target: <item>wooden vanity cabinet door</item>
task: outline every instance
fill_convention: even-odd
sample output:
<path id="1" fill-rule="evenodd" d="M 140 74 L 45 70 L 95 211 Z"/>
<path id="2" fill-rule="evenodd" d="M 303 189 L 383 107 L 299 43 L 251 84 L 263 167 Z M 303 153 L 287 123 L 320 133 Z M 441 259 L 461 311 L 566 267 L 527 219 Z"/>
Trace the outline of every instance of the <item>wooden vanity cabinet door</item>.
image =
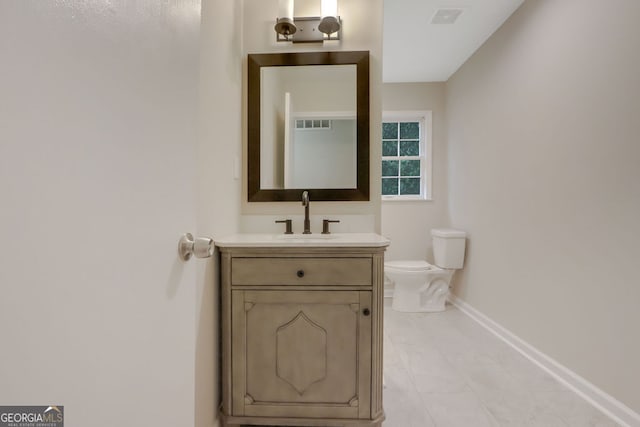
<path id="1" fill-rule="evenodd" d="M 238 416 L 335 418 L 370 419 L 371 350 L 371 291 L 315 291 L 233 290 L 232 295 L 233 415 Z"/>

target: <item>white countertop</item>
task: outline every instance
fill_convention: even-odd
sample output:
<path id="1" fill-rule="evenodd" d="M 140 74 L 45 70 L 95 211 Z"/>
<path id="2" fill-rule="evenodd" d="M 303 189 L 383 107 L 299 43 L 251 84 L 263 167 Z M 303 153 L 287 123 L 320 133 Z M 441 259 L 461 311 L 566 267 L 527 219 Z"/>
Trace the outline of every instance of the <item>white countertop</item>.
<path id="1" fill-rule="evenodd" d="M 223 247 L 385 247 L 389 245 L 390 240 L 380 235 L 373 233 L 334 233 L 326 235 L 320 234 L 294 234 L 290 235 L 282 234 L 268 234 L 236 234 L 220 238 L 214 239 L 216 246 Z"/>

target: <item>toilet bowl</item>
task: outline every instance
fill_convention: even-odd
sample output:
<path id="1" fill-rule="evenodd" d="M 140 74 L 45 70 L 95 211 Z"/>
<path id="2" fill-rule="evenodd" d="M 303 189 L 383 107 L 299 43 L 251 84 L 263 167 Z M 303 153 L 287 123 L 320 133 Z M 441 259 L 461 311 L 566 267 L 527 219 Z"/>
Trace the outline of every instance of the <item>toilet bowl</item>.
<path id="1" fill-rule="evenodd" d="M 433 312 L 444 311 L 451 280 L 456 269 L 462 268 L 464 256 L 466 233 L 458 230 L 444 229 L 433 229 L 432 234 L 435 266 L 423 260 L 411 260 L 391 261 L 385 262 L 385 275 L 393 284 L 393 298 L 391 306 L 395 311 L 410 312 Z"/>
<path id="2" fill-rule="evenodd" d="M 394 289 L 392 303 L 392 308 L 397 311 L 408 312 L 428 312 L 443 311 L 449 291 L 449 284 L 455 270 L 446 270 L 430 264 L 425 261 L 390 261 L 385 264 L 385 273 L 394 284 Z"/>

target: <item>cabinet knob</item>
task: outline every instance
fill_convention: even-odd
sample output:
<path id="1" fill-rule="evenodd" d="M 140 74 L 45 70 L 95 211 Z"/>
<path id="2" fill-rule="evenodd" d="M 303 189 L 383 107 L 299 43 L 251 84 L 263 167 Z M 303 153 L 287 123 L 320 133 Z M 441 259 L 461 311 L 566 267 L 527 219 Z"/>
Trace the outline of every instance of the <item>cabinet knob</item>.
<path id="1" fill-rule="evenodd" d="M 369 316 L 370 314 L 370 309 L 368 308 L 364 308 L 362 312 L 364 316 Z"/>
<path id="2" fill-rule="evenodd" d="M 297 277 L 301 278 L 304 277 L 305 274 L 303 270 L 298 270 L 297 273 Z"/>

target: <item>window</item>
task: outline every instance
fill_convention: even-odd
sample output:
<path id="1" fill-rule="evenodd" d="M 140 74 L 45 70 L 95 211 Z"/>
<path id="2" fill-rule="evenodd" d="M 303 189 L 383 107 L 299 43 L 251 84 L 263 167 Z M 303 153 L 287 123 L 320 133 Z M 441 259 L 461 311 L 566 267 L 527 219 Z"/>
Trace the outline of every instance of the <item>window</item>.
<path id="1" fill-rule="evenodd" d="M 296 125 L 296 129 L 331 129 L 331 120 L 323 119 L 298 119 L 295 121 Z"/>
<path id="2" fill-rule="evenodd" d="M 392 113 L 383 114 L 382 133 L 382 200 L 427 200 L 431 198 L 431 112 L 412 112 Z"/>

